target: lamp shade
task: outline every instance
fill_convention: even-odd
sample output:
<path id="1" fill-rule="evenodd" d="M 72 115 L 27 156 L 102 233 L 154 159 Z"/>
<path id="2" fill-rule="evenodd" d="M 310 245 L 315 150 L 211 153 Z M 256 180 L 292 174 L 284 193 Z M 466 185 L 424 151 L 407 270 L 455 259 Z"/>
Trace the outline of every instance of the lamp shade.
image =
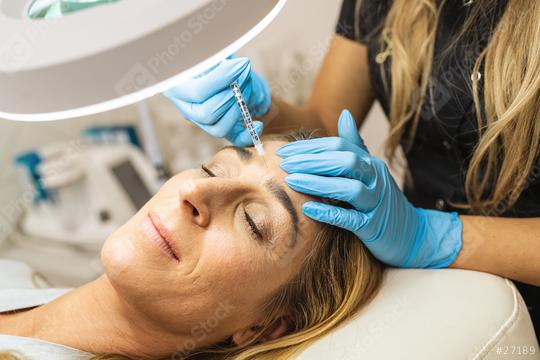
<path id="1" fill-rule="evenodd" d="M 27 14 L 32 1 L 12 0 L 0 0 L 0 119 L 31 121 L 58 120 L 98 113 L 134 103 L 145 99 L 179 84 L 184 78 L 197 75 L 238 50 L 265 28 L 283 8 L 285 0 L 123 0 L 73 13 L 57 19 L 30 19 Z"/>

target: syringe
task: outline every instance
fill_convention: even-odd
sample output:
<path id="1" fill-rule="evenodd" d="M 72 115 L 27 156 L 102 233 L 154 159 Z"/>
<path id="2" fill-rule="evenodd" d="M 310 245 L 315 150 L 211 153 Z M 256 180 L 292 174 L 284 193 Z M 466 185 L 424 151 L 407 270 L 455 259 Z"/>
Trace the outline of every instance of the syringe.
<path id="1" fill-rule="evenodd" d="M 241 114 L 245 124 L 245 126 L 249 133 L 253 141 L 254 146 L 258 154 L 264 159 L 264 153 L 263 145 L 255 128 L 252 119 L 250 112 L 241 92 L 240 88 L 236 82 L 231 83 L 231 87 L 237 102 L 240 108 Z"/>

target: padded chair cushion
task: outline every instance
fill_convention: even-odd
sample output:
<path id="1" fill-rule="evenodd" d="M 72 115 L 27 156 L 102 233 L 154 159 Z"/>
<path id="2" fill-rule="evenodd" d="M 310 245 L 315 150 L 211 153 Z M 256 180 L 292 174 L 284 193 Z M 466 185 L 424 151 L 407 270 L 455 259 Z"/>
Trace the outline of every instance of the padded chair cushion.
<path id="1" fill-rule="evenodd" d="M 450 269 L 439 270 L 401 269 L 389 269 L 379 294 L 357 317 L 316 342 L 301 353 L 298 359 L 323 359 L 344 360 L 352 359 L 408 360 L 502 359 L 540 360 L 540 350 L 528 312 L 522 298 L 511 281 L 500 277 L 480 272 Z"/>

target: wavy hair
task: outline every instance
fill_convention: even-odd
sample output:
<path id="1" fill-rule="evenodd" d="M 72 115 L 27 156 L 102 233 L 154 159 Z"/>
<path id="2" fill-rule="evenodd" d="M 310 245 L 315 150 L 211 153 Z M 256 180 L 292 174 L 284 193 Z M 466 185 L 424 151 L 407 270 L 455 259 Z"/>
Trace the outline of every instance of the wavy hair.
<path id="1" fill-rule="evenodd" d="M 540 145 L 540 1 L 509 0 L 498 23 L 494 24 L 489 18 L 499 6 L 499 0 L 476 0 L 468 3 L 470 8 L 464 25 L 446 47 L 445 55 L 461 41 L 465 41 L 464 34 L 477 34 L 471 41 L 460 44 L 460 46 L 478 50 L 469 68 L 462 69 L 467 77 L 471 77 L 471 90 L 477 115 L 478 141 L 470 160 L 465 179 L 466 203 L 457 205 L 479 214 L 499 214 L 501 209 L 511 209 L 528 184 L 529 175 L 535 168 Z M 383 23 L 376 29 L 380 50 L 378 58 L 382 71 L 385 61 L 390 61 L 391 85 L 383 78 L 390 95 L 390 133 L 386 143 L 385 153 L 391 164 L 395 158 L 397 148 L 404 142 L 404 150 L 408 151 L 413 143 L 420 117 L 426 101 L 431 101 L 431 109 L 435 109 L 431 83 L 432 70 L 441 63 L 444 55 L 434 63 L 434 49 L 436 33 L 441 11 L 447 0 L 394 0 Z M 359 35 L 361 0 L 356 0 L 356 34 Z M 479 32 L 475 27 L 482 23 L 487 26 Z M 429 93 L 428 99 L 417 95 Z M 488 45 L 483 47 L 484 40 Z"/>

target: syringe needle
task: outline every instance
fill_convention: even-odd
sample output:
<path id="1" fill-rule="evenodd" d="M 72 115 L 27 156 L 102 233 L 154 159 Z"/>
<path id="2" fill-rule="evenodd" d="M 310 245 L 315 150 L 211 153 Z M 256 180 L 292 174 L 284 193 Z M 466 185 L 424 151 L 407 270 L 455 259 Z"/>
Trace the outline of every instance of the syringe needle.
<path id="1" fill-rule="evenodd" d="M 253 123 L 252 118 L 246 103 L 242 95 L 240 88 L 236 82 L 233 82 L 231 85 L 232 90 L 236 100 L 240 108 L 241 115 L 243 120 L 244 120 L 245 126 L 252 139 L 254 145 L 258 154 L 262 157 L 266 167 L 268 168 L 267 164 L 264 157 L 265 154 L 262 142 L 260 139 L 258 134 Z"/>

